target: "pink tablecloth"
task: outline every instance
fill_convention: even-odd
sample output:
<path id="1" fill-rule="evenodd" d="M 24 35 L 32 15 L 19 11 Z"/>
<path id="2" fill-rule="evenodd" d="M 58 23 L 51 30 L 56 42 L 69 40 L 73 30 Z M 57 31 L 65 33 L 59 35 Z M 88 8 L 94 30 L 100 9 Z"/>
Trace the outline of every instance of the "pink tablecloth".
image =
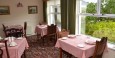
<path id="1" fill-rule="evenodd" d="M 42 36 L 46 35 L 47 33 L 47 25 L 37 25 L 35 29 L 35 33 L 40 34 Z M 57 26 L 57 31 L 58 33 L 59 29 Z"/>
<path id="2" fill-rule="evenodd" d="M 40 34 L 42 36 L 47 34 L 47 25 L 37 25 L 35 29 L 35 33 Z"/>
<path id="3" fill-rule="evenodd" d="M 23 53 L 25 49 L 29 47 L 27 42 L 26 38 L 22 38 L 24 39 L 14 40 L 17 44 L 17 46 L 12 47 L 8 46 L 8 47 L 10 58 L 21 58 L 21 56 Z M 4 47 L 2 48 L 4 53 L 3 54 L 3 58 L 7 58 L 6 51 Z"/>
<path id="4" fill-rule="evenodd" d="M 85 42 L 88 38 L 88 40 L 90 39 L 86 36 L 84 35 L 81 35 L 77 36 L 74 38 L 61 39 L 61 38 L 57 40 L 57 42 L 55 46 L 56 47 L 61 48 L 71 54 L 75 56 L 75 57 L 82 58 L 87 58 L 93 55 L 94 49 L 95 49 L 95 45 L 86 44 Z M 78 47 L 79 44 L 83 44 L 85 46 L 82 48 Z"/>

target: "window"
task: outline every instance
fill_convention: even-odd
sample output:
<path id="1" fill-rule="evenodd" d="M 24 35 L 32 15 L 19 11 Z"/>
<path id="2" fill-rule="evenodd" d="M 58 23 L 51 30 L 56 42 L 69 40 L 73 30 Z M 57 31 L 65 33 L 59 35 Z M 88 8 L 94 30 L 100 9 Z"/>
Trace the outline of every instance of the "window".
<path id="1" fill-rule="evenodd" d="M 48 1 L 48 5 L 47 9 L 48 15 L 47 13 L 48 19 L 49 20 L 47 20 L 49 25 L 52 24 L 56 24 L 61 30 L 61 14 L 60 7 L 61 9 L 60 4 L 60 0 L 51 0 L 53 1 Z"/>
<path id="2" fill-rule="evenodd" d="M 81 12 L 78 12 L 78 23 L 79 21 L 78 25 L 78 29 L 79 27 L 78 32 L 79 30 L 78 34 L 84 34 L 92 36 L 99 38 L 103 37 L 104 36 L 108 37 L 110 42 L 114 42 L 115 44 L 115 35 L 114 37 L 115 33 L 115 0 L 79 0 L 77 5 L 79 9 L 80 10 L 77 10 Z"/>
<path id="3" fill-rule="evenodd" d="M 80 2 L 80 13 L 96 13 L 96 8 L 97 0 L 93 0 L 89 1 L 87 0 L 83 0 L 81 1 Z M 91 9 L 89 8 L 88 10 L 87 7 L 91 7 Z M 91 11 L 86 11 L 89 10 Z"/>

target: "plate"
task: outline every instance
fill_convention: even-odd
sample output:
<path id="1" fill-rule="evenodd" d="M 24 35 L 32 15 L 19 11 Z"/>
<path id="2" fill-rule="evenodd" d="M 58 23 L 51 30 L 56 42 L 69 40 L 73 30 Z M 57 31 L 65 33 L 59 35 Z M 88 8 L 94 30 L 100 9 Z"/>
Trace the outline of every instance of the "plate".
<path id="1" fill-rule="evenodd" d="M 75 35 L 68 35 L 69 38 L 75 38 L 77 36 Z"/>
<path id="2" fill-rule="evenodd" d="M 23 38 L 21 37 L 16 38 L 19 39 L 19 40 Z"/>
<path id="3" fill-rule="evenodd" d="M 66 37 L 62 37 L 62 40 L 66 40 L 68 38 Z"/>
<path id="4" fill-rule="evenodd" d="M 12 42 L 8 45 L 11 46 L 12 46 L 12 47 L 17 45 L 17 43 L 16 42 Z"/>
<path id="5" fill-rule="evenodd" d="M 86 40 L 85 43 L 93 45 L 97 42 L 94 40 Z"/>

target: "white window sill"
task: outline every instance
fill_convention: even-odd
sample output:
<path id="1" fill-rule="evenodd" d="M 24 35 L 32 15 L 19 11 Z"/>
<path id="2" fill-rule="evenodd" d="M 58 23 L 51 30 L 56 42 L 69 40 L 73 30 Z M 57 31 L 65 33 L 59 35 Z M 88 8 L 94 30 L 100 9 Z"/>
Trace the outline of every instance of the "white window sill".
<path id="1" fill-rule="evenodd" d="M 107 44 L 108 48 L 115 51 L 115 44 L 113 44 L 108 42 Z M 87 35 L 86 36 L 93 38 L 97 40 L 101 40 L 98 38 Z"/>
<path id="2" fill-rule="evenodd" d="M 115 44 L 107 43 L 108 47 L 109 48 L 115 51 Z"/>

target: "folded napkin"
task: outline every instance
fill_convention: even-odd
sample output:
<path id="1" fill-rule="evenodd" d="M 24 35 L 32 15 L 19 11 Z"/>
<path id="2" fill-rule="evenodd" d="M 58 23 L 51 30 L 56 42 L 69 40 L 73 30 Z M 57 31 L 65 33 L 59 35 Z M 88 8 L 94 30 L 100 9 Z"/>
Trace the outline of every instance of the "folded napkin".
<path id="1" fill-rule="evenodd" d="M 16 42 L 12 42 L 11 41 L 10 46 L 16 46 L 18 44 Z"/>
<path id="2" fill-rule="evenodd" d="M 85 45 L 83 44 L 78 44 L 77 46 L 81 48 L 85 47 Z"/>
<path id="3" fill-rule="evenodd" d="M 96 42 L 96 40 L 88 39 L 85 41 L 85 43 L 90 44 L 95 44 Z"/>

